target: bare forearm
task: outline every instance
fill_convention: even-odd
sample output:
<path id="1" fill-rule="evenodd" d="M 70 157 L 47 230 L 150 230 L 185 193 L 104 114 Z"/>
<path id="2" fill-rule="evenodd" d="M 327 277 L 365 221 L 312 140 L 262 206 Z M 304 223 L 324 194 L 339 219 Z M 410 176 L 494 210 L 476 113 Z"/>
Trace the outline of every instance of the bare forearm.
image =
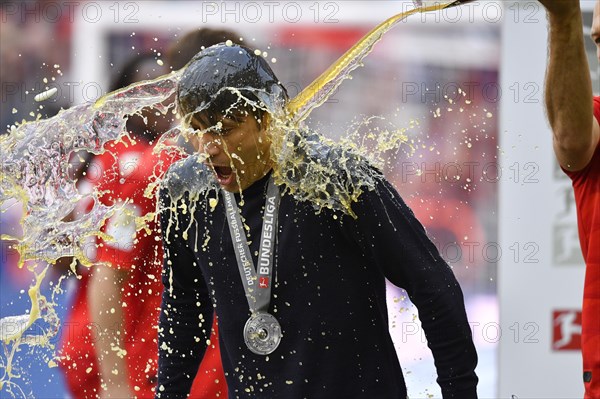
<path id="1" fill-rule="evenodd" d="M 94 326 L 95 349 L 98 359 L 100 374 L 105 391 L 100 397 L 115 397 L 117 391 L 121 393 L 129 389 L 123 339 L 124 330 L 123 326 L 122 295 L 122 287 L 126 276 L 124 272 L 104 266 L 97 266 L 93 272 L 88 295 L 90 318 Z"/>
<path id="2" fill-rule="evenodd" d="M 578 8 L 568 16 L 563 15 L 557 16 L 549 13 L 550 31 L 550 52 L 546 83 L 546 105 L 549 119 L 554 135 L 554 145 L 559 162 L 566 167 L 577 168 L 582 159 L 582 155 L 591 148 L 593 125 L 592 98 L 592 89 L 588 63 L 584 45 L 581 13 Z"/>

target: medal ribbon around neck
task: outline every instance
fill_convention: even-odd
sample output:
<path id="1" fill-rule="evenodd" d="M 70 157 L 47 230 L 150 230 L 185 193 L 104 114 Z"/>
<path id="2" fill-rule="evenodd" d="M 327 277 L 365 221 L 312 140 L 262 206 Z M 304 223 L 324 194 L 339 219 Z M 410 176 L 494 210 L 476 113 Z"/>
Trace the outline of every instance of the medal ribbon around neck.
<path id="1" fill-rule="evenodd" d="M 282 337 L 280 325 L 274 316 L 268 313 L 271 296 L 271 288 L 274 265 L 274 253 L 278 222 L 278 213 L 281 196 L 278 188 L 271 177 L 268 185 L 260 244 L 258 263 L 258 269 L 254 266 L 242 222 L 240 212 L 235 202 L 234 194 L 221 189 L 226 209 L 226 216 L 238 265 L 239 272 L 241 277 L 250 311 L 252 314 L 244 329 L 244 339 L 248 347 L 254 354 L 267 355 L 273 352 L 278 346 Z"/>

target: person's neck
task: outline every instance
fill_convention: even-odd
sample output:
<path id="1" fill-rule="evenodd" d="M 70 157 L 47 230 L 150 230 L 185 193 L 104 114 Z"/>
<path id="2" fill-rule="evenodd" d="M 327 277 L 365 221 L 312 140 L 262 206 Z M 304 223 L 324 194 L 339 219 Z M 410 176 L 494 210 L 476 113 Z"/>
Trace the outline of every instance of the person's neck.
<path id="1" fill-rule="evenodd" d="M 269 154 L 268 159 L 261 160 L 255 169 L 253 182 L 260 181 L 262 179 L 273 170 L 275 163 L 270 155 L 270 153 L 266 153 Z M 248 184 L 252 185 L 253 183 Z"/>
<path id="2" fill-rule="evenodd" d="M 249 189 L 261 181 L 268 175 L 272 172 L 273 168 L 271 163 L 270 162 L 265 165 L 265 167 L 260 173 L 256 173 L 253 180 L 247 184 L 241 187 L 239 191 L 243 193 L 245 190 Z"/>

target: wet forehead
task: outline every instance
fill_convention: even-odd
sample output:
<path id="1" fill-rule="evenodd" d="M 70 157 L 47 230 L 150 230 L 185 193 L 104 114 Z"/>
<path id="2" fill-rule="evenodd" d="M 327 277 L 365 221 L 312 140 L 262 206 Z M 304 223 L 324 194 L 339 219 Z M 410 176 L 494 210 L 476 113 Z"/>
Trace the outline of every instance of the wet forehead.
<path id="1" fill-rule="evenodd" d="M 217 115 L 216 119 L 217 121 L 215 125 L 211 124 L 209 117 L 204 113 L 200 112 L 192 115 L 190 120 L 190 124 L 193 128 L 200 129 L 207 129 L 215 127 L 220 124 L 225 126 L 238 125 L 245 123 L 248 118 L 248 115 L 229 115 L 227 116 Z"/>

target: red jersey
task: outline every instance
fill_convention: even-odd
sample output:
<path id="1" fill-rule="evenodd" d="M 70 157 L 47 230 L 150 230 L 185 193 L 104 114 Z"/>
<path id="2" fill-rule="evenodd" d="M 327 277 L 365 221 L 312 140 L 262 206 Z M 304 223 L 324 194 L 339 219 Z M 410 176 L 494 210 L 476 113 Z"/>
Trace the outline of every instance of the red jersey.
<path id="1" fill-rule="evenodd" d="M 586 267 L 582 312 L 582 347 L 585 393 L 585 399 L 600 399 L 600 393 L 600 143 L 599 143 L 590 162 L 583 170 L 575 172 L 565 172 L 572 180 L 575 194 L 580 242 Z M 600 122 L 600 97 L 595 97 L 594 102 L 594 116 Z"/>
<path id="2" fill-rule="evenodd" d="M 141 140 L 133 144 L 126 138 L 124 143 L 111 143 L 106 145 L 106 152 L 95 158 L 86 174 L 86 184 L 95 186 L 100 194 L 99 201 L 106 205 L 120 204 L 124 207 L 109 218 L 101 230 L 114 238 L 114 243 L 98 240 L 96 261 L 129 271 L 129 277 L 123 287 L 122 301 L 124 318 L 122 336 L 131 391 L 140 398 L 153 398 L 157 380 L 158 338 L 157 326 L 160 309 L 162 288 L 161 277 L 163 253 L 158 224 L 151 221 L 146 228 L 136 232 L 135 218 L 155 211 L 156 203 L 155 196 L 145 197 L 144 190 L 155 180 L 154 176 L 161 176 L 176 159 L 154 154 L 152 146 Z M 87 300 L 89 294 L 88 277 L 83 275 L 70 317 L 64 325 L 66 331 L 62 354 L 67 383 L 74 397 L 81 398 L 96 398 L 100 392 L 99 370 L 92 332 L 93 325 L 90 321 Z M 214 330 L 211 342 L 198 373 L 198 377 L 191 392 L 193 398 L 227 397 L 227 390 L 218 349 L 218 339 Z"/>

